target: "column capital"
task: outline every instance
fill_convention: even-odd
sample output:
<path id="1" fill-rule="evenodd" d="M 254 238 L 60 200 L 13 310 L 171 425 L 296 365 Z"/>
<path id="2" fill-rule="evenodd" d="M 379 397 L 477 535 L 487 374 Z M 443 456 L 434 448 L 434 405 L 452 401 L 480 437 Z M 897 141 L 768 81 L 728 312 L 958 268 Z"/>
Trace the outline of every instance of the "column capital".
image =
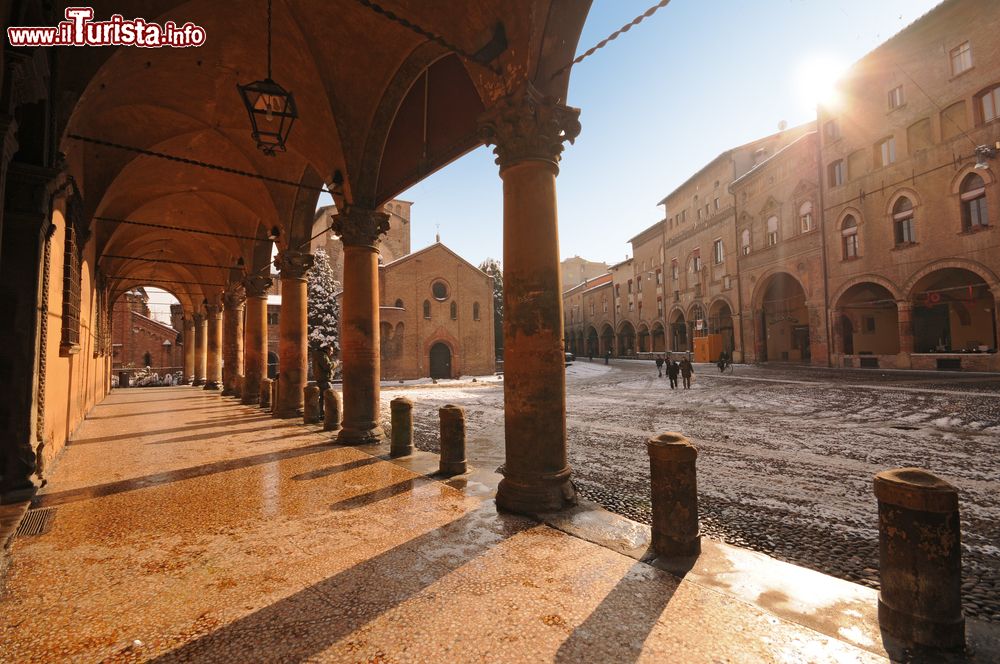
<path id="1" fill-rule="evenodd" d="M 217 304 L 207 304 L 205 306 L 207 319 L 218 319 L 221 315 L 222 310 L 222 306 Z"/>
<path id="2" fill-rule="evenodd" d="M 354 206 L 345 206 L 345 210 L 334 217 L 332 224 L 332 229 L 341 239 L 345 246 L 352 246 L 377 248 L 381 236 L 389 230 L 389 214 L 377 211 Z"/>
<path id="3" fill-rule="evenodd" d="M 257 275 L 254 275 L 244 278 L 242 285 L 247 297 L 265 297 L 273 284 L 273 280 L 269 276 Z"/>
<path id="4" fill-rule="evenodd" d="M 245 289 L 241 281 L 231 285 L 223 294 L 223 304 L 228 311 L 230 309 L 234 310 L 242 308 L 244 305 L 247 297 Z"/>
<path id="5" fill-rule="evenodd" d="M 182 319 L 183 321 L 183 326 L 184 330 L 194 330 L 196 320 L 192 317 L 186 316 Z"/>
<path id="6" fill-rule="evenodd" d="M 198 326 L 205 321 L 206 315 L 199 312 L 192 315 L 192 323 L 196 326 Z"/>
<path id="7" fill-rule="evenodd" d="M 501 169 L 527 160 L 542 161 L 557 165 L 561 157 L 565 142 L 573 143 L 581 130 L 579 119 L 580 109 L 557 103 L 554 98 L 545 96 L 529 83 L 513 93 L 501 99 L 479 117 L 479 138 L 486 146 L 493 145 L 497 163 Z"/>
<path id="8" fill-rule="evenodd" d="M 312 254 L 296 250 L 285 250 L 278 254 L 274 262 L 280 273 L 282 279 L 288 278 L 297 279 L 305 279 L 307 272 L 313 266 L 314 258 Z"/>

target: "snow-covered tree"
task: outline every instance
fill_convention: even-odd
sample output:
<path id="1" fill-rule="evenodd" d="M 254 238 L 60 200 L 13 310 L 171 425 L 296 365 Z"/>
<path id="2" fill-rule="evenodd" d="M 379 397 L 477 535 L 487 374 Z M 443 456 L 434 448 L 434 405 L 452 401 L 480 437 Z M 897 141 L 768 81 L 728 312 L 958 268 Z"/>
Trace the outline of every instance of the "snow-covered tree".
<path id="1" fill-rule="evenodd" d="M 317 351 L 328 346 L 339 353 L 339 337 L 340 307 L 337 295 L 341 290 L 341 284 L 335 280 L 327 253 L 322 247 L 314 251 L 314 263 L 308 274 L 308 308 L 307 313 L 309 350 Z"/>
<path id="2" fill-rule="evenodd" d="M 493 307 L 495 342 L 495 347 L 498 354 L 502 353 L 504 343 L 503 334 L 503 273 L 499 260 L 488 258 L 480 264 L 479 269 L 493 278 Z"/>

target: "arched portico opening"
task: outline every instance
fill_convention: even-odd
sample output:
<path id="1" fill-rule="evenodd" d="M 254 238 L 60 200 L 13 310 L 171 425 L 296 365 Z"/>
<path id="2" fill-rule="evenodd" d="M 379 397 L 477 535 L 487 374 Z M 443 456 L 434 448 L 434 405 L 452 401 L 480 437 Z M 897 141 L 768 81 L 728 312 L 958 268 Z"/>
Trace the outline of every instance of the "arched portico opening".
<path id="1" fill-rule="evenodd" d="M 914 353 L 977 353 L 997 351 L 996 295 L 981 276 L 969 270 L 955 267 L 949 267 L 931 272 L 918 280 L 910 290 L 910 302 L 913 307 L 912 332 Z"/>
<path id="2" fill-rule="evenodd" d="M 833 328 L 834 338 L 834 351 L 845 356 L 845 366 L 890 366 L 882 361 L 876 356 L 897 355 L 900 351 L 899 316 L 896 300 L 891 292 L 883 285 L 870 282 L 862 282 L 849 287 L 834 304 Z M 856 361 L 853 356 L 859 356 Z"/>
<path id="3" fill-rule="evenodd" d="M 719 337 L 719 350 L 728 354 L 731 359 L 735 348 L 735 340 L 734 325 L 731 307 L 727 301 L 720 299 L 712 304 L 709 311 L 709 333 Z"/>
<path id="4" fill-rule="evenodd" d="M 686 352 L 690 351 L 687 323 L 683 311 L 677 309 L 671 314 L 670 321 L 670 350 L 674 352 Z"/>
<path id="5" fill-rule="evenodd" d="M 772 275 L 760 286 L 762 295 L 756 300 L 760 303 L 759 329 L 756 336 L 757 344 L 757 354 L 760 361 L 797 362 L 810 362 L 811 356 L 809 314 L 806 302 L 806 294 L 798 279 L 784 272 Z"/>
<path id="6" fill-rule="evenodd" d="M 618 334 L 618 356 L 631 356 L 635 354 L 636 350 L 636 334 L 634 326 L 628 321 L 624 321 L 621 325 Z"/>
<path id="7" fill-rule="evenodd" d="M 587 329 L 586 346 L 586 353 L 590 356 L 595 355 L 599 355 L 601 351 L 600 346 L 600 341 L 598 333 L 595 327 L 591 326 Z"/>
<path id="8" fill-rule="evenodd" d="M 637 351 L 640 353 L 645 353 L 650 351 L 650 336 L 648 327 L 645 323 L 641 323 L 638 328 L 636 337 Z"/>
<path id="9" fill-rule="evenodd" d="M 651 333 L 652 351 L 655 352 L 662 352 L 666 350 L 666 340 L 665 331 L 662 323 L 657 322 L 653 324 Z"/>
<path id="10" fill-rule="evenodd" d="M 614 332 L 610 324 L 605 324 L 602 330 L 600 340 L 601 341 L 600 348 L 600 354 L 604 355 L 608 353 L 614 353 L 614 343 L 615 337 Z"/>

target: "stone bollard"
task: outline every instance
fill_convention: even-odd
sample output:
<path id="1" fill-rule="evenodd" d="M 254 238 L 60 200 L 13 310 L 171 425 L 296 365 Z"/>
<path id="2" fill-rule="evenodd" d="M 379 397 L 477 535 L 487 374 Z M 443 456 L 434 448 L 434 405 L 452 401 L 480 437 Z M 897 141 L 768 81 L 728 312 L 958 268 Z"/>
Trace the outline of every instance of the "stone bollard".
<path id="1" fill-rule="evenodd" d="M 260 390 L 259 407 L 263 409 L 270 409 L 271 405 L 272 385 L 271 386 L 272 381 L 267 378 L 262 378 L 260 385 Z"/>
<path id="2" fill-rule="evenodd" d="M 879 624 L 883 631 L 909 645 L 945 649 L 963 649 L 965 644 L 965 627 L 961 604 L 961 556 L 958 493 L 955 487 L 925 470 L 917 468 L 899 468 L 878 473 L 874 479 L 874 492 L 878 501 L 880 590 L 878 605 Z"/>
<path id="3" fill-rule="evenodd" d="M 647 450 L 650 458 L 652 523 L 652 542 L 654 550 L 657 554 L 674 557 L 685 557 L 698 555 L 701 551 L 699 529 L 696 471 L 697 450 L 682 434 L 669 432 L 647 439 Z"/>
<path id="4" fill-rule="evenodd" d="M 303 389 L 303 397 L 304 401 L 303 410 L 303 420 L 304 424 L 314 424 L 319 423 L 322 419 L 322 415 L 320 399 L 320 390 L 318 386 L 314 384 L 308 384 Z"/>
<path id="5" fill-rule="evenodd" d="M 324 422 L 323 431 L 339 431 L 341 428 L 341 403 L 339 394 L 330 387 L 323 392 L 324 414 L 323 420 Z"/>
<path id="6" fill-rule="evenodd" d="M 440 457 L 439 474 L 446 476 L 465 474 L 467 467 L 465 456 L 465 417 L 464 408 L 449 404 L 439 408 L 440 428 Z"/>
<path id="7" fill-rule="evenodd" d="M 397 397 L 390 402 L 391 416 L 391 436 L 390 457 L 394 458 L 411 455 L 414 451 L 413 442 L 413 427 L 412 412 L 413 402 L 407 397 Z"/>

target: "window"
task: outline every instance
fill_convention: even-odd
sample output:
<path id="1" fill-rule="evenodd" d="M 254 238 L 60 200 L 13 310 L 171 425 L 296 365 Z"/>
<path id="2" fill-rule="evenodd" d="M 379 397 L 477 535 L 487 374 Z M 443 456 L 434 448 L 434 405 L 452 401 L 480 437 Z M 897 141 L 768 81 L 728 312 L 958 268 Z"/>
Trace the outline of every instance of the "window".
<path id="1" fill-rule="evenodd" d="M 269 311 L 267 314 L 267 325 L 279 325 L 279 313 L 275 311 Z"/>
<path id="2" fill-rule="evenodd" d="M 642 292 L 642 277 L 640 276 L 638 277 L 637 278 L 637 292 L 640 293 Z"/>
<path id="3" fill-rule="evenodd" d="M 608 312 L 608 303 L 606 298 L 605 297 L 602 301 L 603 314 Z"/>
<path id="4" fill-rule="evenodd" d="M 895 138 L 890 136 L 876 144 L 874 154 L 875 167 L 877 168 L 889 165 L 896 161 Z"/>
<path id="5" fill-rule="evenodd" d="M 827 121 L 824 125 L 824 136 L 828 143 L 838 140 L 841 136 L 840 129 L 838 121 L 836 119 Z"/>
<path id="6" fill-rule="evenodd" d="M 677 259 L 673 259 L 671 262 L 671 272 L 673 281 L 677 281 L 679 278 L 679 265 Z"/>
<path id="7" fill-rule="evenodd" d="M 655 282 L 658 287 L 662 284 L 662 272 L 660 268 L 657 268 L 655 272 Z"/>
<path id="8" fill-rule="evenodd" d="M 590 304 L 590 313 L 592 317 L 595 313 L 595 307 L 593 301 Z"/>
<path id="9" fill-rule="evenodd" d="M 806 201 L 801 205 L 799 213 L 800 227 L 800 233 L 807 233 L 813 229 L 813 206 L 811 201 Z"/>
<path id="10" fill-rule="evenodd" d="M 442 281 L 435 281 L 432 285 L 432 293 L 435 299 L 442 301 L 447 299 L 448 295 L 448 286 Z"/>
<path id="11" fill-rule="evenodd" d="M 766 223 L 767 232 L 766 235 L 766 240 L 767 246 L 775 246 L 778 241 L 778 218 L 775 216 L 771 216 Z"/>
<path id="12" fill-rule="evenodd" d="M 899 85 L 888 92 L 888 105 L 889 109 L 896 109 L 904 104 L 903 86 Z"/>
<path id="13" fill-rule="evenodd" d="M 474 302 L 472 310 L 473 314 L 473 321 L 480 321 L 480 306 L 478 302 Z"/>
<path id="14" fill-rule="evenodd" d="M 841 227 L 842 236 L 843 260 L 849 260 L 854 259 L 859 257 L 859 248 L 857 230 L 857 223 L 854 215 L 847 215 L 844 219 Z"/>
<path id="15" fill-rule="evenodd" d="M 874 316 L 865 316 L 863 319 L 863 333 L 870 334 L 874 333 L 876 330 L 876 322 Z"/>
<path id="16" fill-rule="evenodd" d="M 615 284 L 614 289 L 615 298 L 616 297 L 620 297 L 620 284 Z"/>
<path id="17" fill-rule="evenodd" d="M 715 211 L 721 210 L 720 209 L 720 198 L 716 197 L 714 199 L 714 207 Z"/>
<path id="18" fill-rule="evenodd" d="M 633 311 L 634 309 L 634 304 L 632 300 L 630 299 L 628 303 L 628 309 L 629 311 Z"/>
<path id="19" fill-rule="evenodd" d="M 702 263 L 700 257 L 700 251 L 696 250 L 692 258 L 691 264 L 694 272 L 699 273 L 702 268 Z"/>
<path id="20" fill-rule="evenodd" d="M 429 300 L 425 300 L 423 303 L 423 316 L 426 320 L 431 318 L 431 306 Z"/>
<path id="21" fill-rule="evenodd" d="M 893 216 L 895 243 L 897 246 L 901 246 L 915 243 L 915 228 L 913 207 L 911 201 L 905 197 L 901 197 L 895 204 L 893 208 Z"/>
<path id="22" fill-rule="evenodd" d="M 973 64 L 972 62 L 971 47 L 970 43 L 966 41 L 951 50 L 950 55 L 952 75 L 956 76 L 972 68 Z"/>
<path id="23" fill-rule="evenodd" d="M 829 186 L 834 187 L 844 185 L 844 167 L 843 160 L 837 160 L 828 165 L 828 180 Z"/>
<path id="24" fill-rule="evenodd" d="M 978 107 L 980 115 L 980 121 L 985 124 L 994 120 L 1000 117 L 1000 84 L 978 96 Z"/>
<path id="25" fill-rule="evenodd" d="M 78 347 L 80 340 L 80 314 L 81 294 L 80 290 L 81 270 L 80 253 L 77 246 L 78 238 L 77 230 L 67 214 L 64 240 L 63 293 L 61 344 L 64 351 Z"/>
<path id="26" fill-rule="evenodd" d="M 458 316 L 458 310 L 456 302 L 452 301 L 450 305 L 450 316 L 452 320 L 457 320 Z"/>
<path id="27" fill-rule="evenodd" d="M 633 292 L 632 285 L 632 281 L 630 278 L 627 282 L 627 293 L 630 294 Z"/>
<path id="28" fill-rule="evenodd" d="M 741 236 L 741 253 L 745 256 L 750 254 L 751 250 L 751 234 L 749 229 L 743 229 Z"/>
<path id="29" fill-rule="evenodd" d="M 721 264 L 724 259 L 724 252 L 723 241 L 720 239 L 716 239 L 713 244 L 713 258 L 715 264 Z"/>
<path id="30" fill-rule="evenodd" d="M 933 144 L 931 124 L 929 118 L 925 118 L 913 124 L 907 130 L 907 135 L 908 153 L 912 154 L 928 148 Z"/>
<path id="31" fill-rule="evenodd" d="M 405 307 L 402 300 L 400 299 L 396 299 L 394 306 L 401 309 Z"/>
<path id="32" fill-rule="evenodd" d="M 658 296 L 657 299 L 657 313 L 658 317 L 662 317 L 663 313 L 663 305 L 662 296 Z"/>
<path id="33" fill-rule="evenodd" d="M 973 231 L 989 226 L 988 218 L 985 182 L 978 174 L 970 173 L 962 182 L 960 193 L 962 212 L 962 231 Z"/>

